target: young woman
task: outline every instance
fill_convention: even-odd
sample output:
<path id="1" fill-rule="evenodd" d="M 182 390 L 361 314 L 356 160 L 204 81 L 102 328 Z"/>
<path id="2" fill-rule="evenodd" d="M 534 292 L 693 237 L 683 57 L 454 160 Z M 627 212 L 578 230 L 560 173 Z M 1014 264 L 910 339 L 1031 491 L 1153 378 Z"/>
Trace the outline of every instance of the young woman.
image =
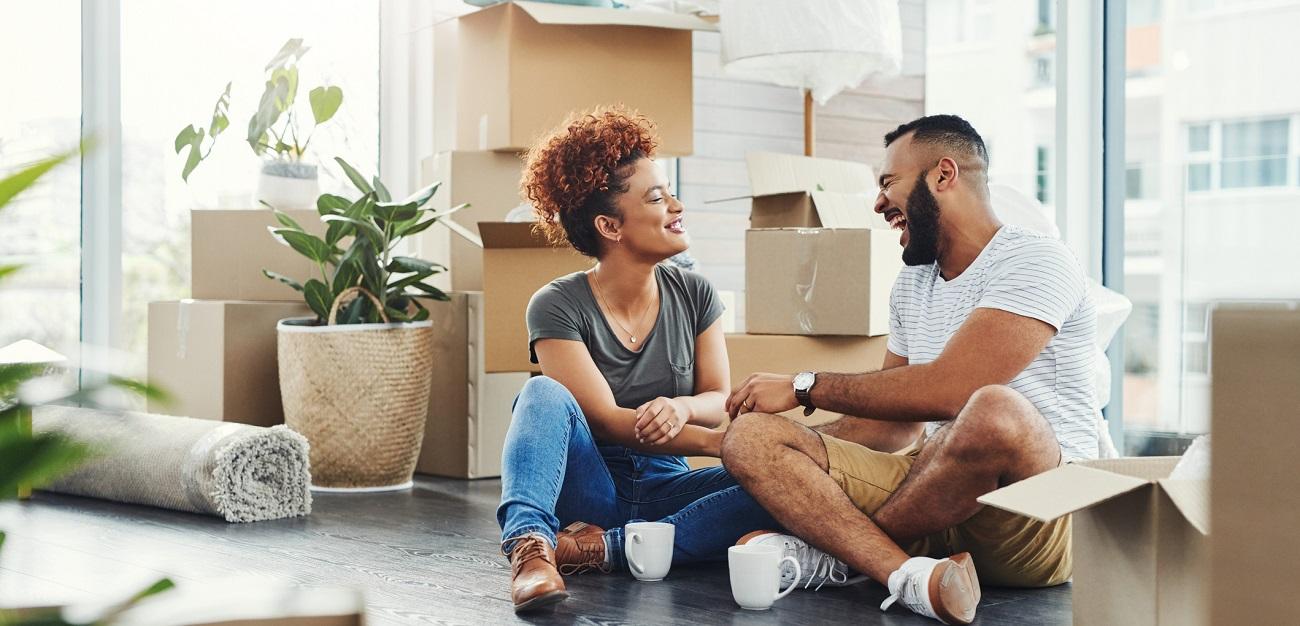
<path id="1" fill-rule="evenodd" d="M 641 116 L 615 109 L 575 116 L 535 146 L 528 156 L 522 186 L 537 211 L 539 228 L 555 241 L 564 241 L 598 261 L 593 269 L 558 278 L 534 294 L 527 311 L 530 351 L 544 375 L 530 379 L 516 400 L 504 450 L 501 503 L 496 515 L 502 528 L 502 548 L 512 562 L 512 596 L 517 612 L 547 607 L 568 597 L 560 572 L 624 569 L 622 525 L 633 520 L 661 520 L 676 524 L 674 563 L 725 557 L 726 548 L 751 529 L 775 527 L 775 522 L 719 467 L 690 471 L 682 455 L 718 456 L 723 433 L 712 429 L 724 421 L 729 375 L 717 293 L 704 278 L 662 262 L 688 248 L 683 204 L 673 196 L 663 173 L 653 160 L 657 141 L 651 122 Z"/>

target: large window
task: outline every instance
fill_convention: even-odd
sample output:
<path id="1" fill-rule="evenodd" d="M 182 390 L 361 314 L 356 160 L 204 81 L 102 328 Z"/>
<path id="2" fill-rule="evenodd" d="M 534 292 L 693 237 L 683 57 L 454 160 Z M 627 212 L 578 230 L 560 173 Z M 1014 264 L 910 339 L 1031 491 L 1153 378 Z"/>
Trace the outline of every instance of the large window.
<path id="1" fill-rule="evenodd" d="M 146 348 L 147 302 L 189 297 L 189 210 L 217 208 L 252 209 L 259 161 L 243 136 L 263 90 L 264 68 L 288 38 L 302 38 L 310 48 L 300 62 L 299 106 L 305 106 L 308 90 L 322 83 L 341 87 L 345 97 L 337 115 L 312 137 L 307 161 L 321 165 L 321 191 L 344 193 L 346 181 L 331 158 L 339 155 L 369 174 L 377 171 L 379 139 L 379 8 L 377 0 L 230 0 L 213 12 L 211 3 L 194 0 L 122 0 L 123 242 L 123 340 L 128 351 L 143 355 Z M 181 177 L 183 161 L 172 145 L 178 131 L 189 123 L 204 127 L 227 82 L 231 82 L 230 131 L 219 137 L 211 156 L 184 182 Z M 303 130 L 312 127 L 309 114 Z"/>
<path id="2" fill-rule="evenodd" d="M 0 283 L 0 347 L 21 339 L 32 339 L 71 356 L 76 354 L 80 321 L 79 309 L 81 212 L 78 164 L 75 160 L 58 168 L 0 212 L 0 265 L 21 264 L 26 268 Z M 77 147 L 80 134 L 81 81 L 80 66 L 80 0 L 48 0 L 7 5 L 0 23 L 0 56 L 4 85 L 0 105 L 0 175 L 6 175 L 22 165 Z"/>
<path id="3" fill-rule="evenodd" d="M 1296 148 L 1300 117 L 1300 84 L 1279 78 L 1294 73 L 1288 56 L 1277 54 L 1277 42 L 1291 40 L 1300 28 L 1300 2 L 1197 0 L 1157 4 L 1129 1 L 1128 68 L 1125 109 L 1126 155 L 1129 164 L 1125 205 L 1125 291 L 1136 307 L 1126 327 L 1123 420 L 1127 428 L 1195 434 L 1209 430 L 1210 345 L 1208 320 L 1217 306 L 1239 302 L 1280 302 L 1300 300 L 1300 275 L 1284 270 L 1295 263 L 1294 238 L 1300 230 L 1300 151 Z"/>

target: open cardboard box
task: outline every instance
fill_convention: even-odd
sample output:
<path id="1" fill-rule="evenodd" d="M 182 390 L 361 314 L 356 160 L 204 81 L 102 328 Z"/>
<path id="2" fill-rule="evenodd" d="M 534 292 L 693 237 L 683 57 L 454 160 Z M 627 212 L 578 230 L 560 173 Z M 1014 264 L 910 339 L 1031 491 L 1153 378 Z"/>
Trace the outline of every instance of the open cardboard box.
<path id="1" fill-rule="evenodd" d="M 1068 464 L 981 496 L 978 502 L 1045 522 L 1073 513 L 1073 620 L 1081 626 L 1114 624 L 1188 626 L 1209 623 L 1207 615 L 1210 511 L 1208 481 L 1168 479 L 1179 457 L 1102 459 Z"/>
<path id="2" fill-rule="evenodd" d="M 148 382 L 166 391 L 169 399 L 149 399 L 147 407 L 148 412 L 265 426 L 284 423 L 278 373 L 276 324 L 281 319 L 312 315 L 300 298 L 294 302 L 206 301 L 185 300 L 149 303 L 148 312 Z"/>
<path id="3" fill-rule="evenodd" d="M 879 336 L 889 332 L 889 294 L 902 265 L 898 235 L 873 209 L 877 192 L 871 168 L 866 164 L 772 153 L 751 153 L 746 156 L 752 189 L 751 228 L 746 234 L 746 331 L 754 334 Z"/>
<path id="4" fill-rule="evenodd" d="M 595 262 L 567 245 L 559 246 L 551 244 L 533 230 L 534 223 L 480 222 L 477 235 L 453 220 L 441 221 L 457 235 L 481 250 L 483 273 L 483 302 L 484 368 L 487 373 L 510 372 L 541 372 L 540 367 L 530 362 L 526 321 L 527 306 L 534 293 L 553 279 L 590 268 Z"/>
<path id="5" fill-rule="evenodd" d="M 697 17 L 681 14 L 518 1 L 500 4 L 460 16 L 454 33 L 448 28 L 435 28 L 436 37 L 451 40 L 457 65 L 434 80 L 455 80 L 456 149 L 524 151 L 543 133 L 561 123 L 570 112 L 605 105 L 622 104 L 645 115 L 658 124 L 660 154 L 683 157 L 693 152 L 692 30 L 713 31 L 718 27 Z M 445 113 L 449 109 L 444 96 L 434 108 Z"/>
<path id="6" fill-rule="evenodd" d="M 451 292 L 449 302 L 427 302 L 434 331 L 434 366 L 427 422 L 416 472 L 458 478 L 482 478 L 500 476 L 503 444 L 512 416 L 513 400 L 531 375 L 527 372 L 485 373 L 483 295 L 479 292 Z"/>
<path id="7" fill-rule="evenodd" d="M 267 226 L 280 227 L 270 209 L 229 210 L 201 209 L 191 211 L 191 296 L 198 300 L 234 300 L 302 302 L 302 295 L 288 286 L 264 276 L 262 270 L 267 269 L 300 281 L 319 274 L 319 268 L 309 259 L 277 241 L 267 230 Z M 325 226 L 315 210 L 289 210 L 285 212 L 307 231 L 318 236 L 324 236 Z"/>
<path id="8" fill-rule="evenodd" d="M 478 221 L 504 221 L 508 213 L 522 202 L 520 191 L 522 164 L 520 156 L 510 153 L 483 151 L 456 151 L 442 153 L 422 161 L 422 185 L 440 182 L 440 186 L 431 203 L 433 209 L 443 211 L 462 204 L 470 204 L 451 217 L 474 235 L 479 235 Z M 417 235 L 417 244 L 422 251 L 441 248 L 434 240 L 450 239 L 446 243 L 451 289 L 457 291 L 479 291 L 483 289 L 482 266 L 482 249 L 464 238 L 448 234 L 447 230 L 434 228 Z"/>

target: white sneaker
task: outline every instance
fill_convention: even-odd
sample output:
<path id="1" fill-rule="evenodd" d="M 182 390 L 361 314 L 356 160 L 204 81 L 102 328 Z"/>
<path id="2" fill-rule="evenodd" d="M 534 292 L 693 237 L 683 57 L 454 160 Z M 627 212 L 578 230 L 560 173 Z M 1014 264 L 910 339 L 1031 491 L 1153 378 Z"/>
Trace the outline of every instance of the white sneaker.
<path id="1" fill-rule="evenodd" d="M 891 594 L 880 607 L 882 612 L 898 601 L 917 614 L 936 619 L 946 624 L 968 624 L 974 619 L 981 592 L 974 565 L 968 553 L 961 553 L 949 558 L 938 560 L 926 557 L 914 557 L 909 559 L 896 571 L 891 574 L 888 580 L 888 588 Z"/>
<path id="2" fill-rule="evenodd" d="M 755 531 L 741 538 L 736 545 L 759 544 L 767 544 L 781 546 L 785 556 L 793 557 L 799 564 L 804 577 L 796 582 L 793 572 L 783 568 L 780 588 L 783 590 L 795 584 L 802 584 L 804 590 L 815 584 L 817 590 L 824 586 L 838 587 L 851 585 L 863 581 L 866 577 L 852 572 L 846 564 L 830 555 L 812 546 L 796 536 L 768 531 Z"/>

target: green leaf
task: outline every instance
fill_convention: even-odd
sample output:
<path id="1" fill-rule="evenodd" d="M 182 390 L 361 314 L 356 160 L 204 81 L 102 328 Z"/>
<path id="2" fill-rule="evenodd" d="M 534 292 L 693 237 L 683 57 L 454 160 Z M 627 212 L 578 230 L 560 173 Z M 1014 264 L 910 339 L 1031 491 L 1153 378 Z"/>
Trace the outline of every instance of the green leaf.
<path id="1" fill-rule="evenodd" d="M 22 269 L 23 265 L 13 264 L 7 265 L 0 265 L 0 280 L 3 280 L 7 276 L 13 274 Z"/>
<path id="2" fill-rule="evenodd" d="M 340 324 L 355 324 L 363 322 L 369 312 L 368 309 L 371 305 L 370 299 L 364 297 L 360 297 L 353 300 L 343 307 L 343 309 L 338 316 L 336 321 Z"/>
<path id="3" fill-rule="evenodd" d="M 191 146 L 198 133 L 193 124 L 189 124 L 178 133 L 174 141 L 175 152 L 178 154 L 187 146 Z"/>
<path id="4" fill-rule="evenodd" d="M 333 117 L 341 105 L 343 98 L 343 93 L 340 87 L 336 86 L 322 87 L 313 88 L 309 93 L 309 99 L 316 125 L 322 124 Z"/>
<path id="5" fill-rule="evenodd" d="M 330 214 L 342 214 L 352 203 L 343 197 L 331 194 L 323 194 L 318 197 L 317 204 L 318 213 L 323 216 Z"/>
<path id="6" fill-rule="evenodd" d="M 340 157 L 335 157 L 335 161 L 339 163 L 345 174 L 356 188 L 364 194 L 369 194 L 374 193 L 374 190 L 360 173 L 354 168 Z"/>
<path id="7" fill-rule="evenodd" d="M 356 285 L 361 277 L 359 264 L 355 262 L 355 252 L 358 248 L 352 247 L 340 262 L 333 277 L 332 286 L 332 294 L 336 298 L 345 290 Z"/>
<path id="8" fill-rule="evenodd" d="M 402 273 L 432 271 L 436 269 L 446 269 L 444 266 L 418 258 L 405 256 L 394 256 L 385 269 L 390 272 Z"/>
<path id="9" fill-rule="evenodd" d="M 387 188 L 382 183 L 377 175 L 372 177 L 372 184 L 375 190 L 377 200 L 386 203 L 391 202 L 392 198 Z"/>
<path id="10" fill-rule="evenodd" d="M 416 217 L 418 213 L 418 209 L 414 203 L 408 204 L 403 204 L 380 202 L 375 205 L 374 211 L 376 216 L 387 222 L 400 222 L 412 219 Z"/>
<path id="11" fill-rule="evenodd" d="M 265 150 L 265 138 L 270 128 L 277 122 L 283 111 L 279 106 L 279 102 L 286 96 L 288 85 L 284 82 L 275 82 L 267 80 L 257 111 L 249 120 L 247 139 L 256 154 L 261 155 Z"/>
<path id="12" fill-rule="evenodd" d="M 71 470 L 91 456 L 91 449 L 57 433 L 39 433 L 30 435 L 11 429 L 0 430 L 0 494 L 15 494 L 19 485 L 41 487 Z M 17 415 L 18 409 L 11 408 L 4 413 Z"/>
<path id="13" fill-rule="evenodd" d="M 209 136 L 215 138 L 230 125 L 228 116 L 230 99 L 230 94 L 232 83 L 228 82 L 223 93 L 219 98 L 214 107 L 213 113 L 209 128 Z"/>
<path id="14" fill-rule="evenodd" d="M 441 182 L 437 182 L 417 191 L 403 201 L 404 204 L 414 204 L 418 207 L 422 208 L 435 194 L 442 184 Z"/>
<path id="15" fill-rule="evenodd" d="M 357 244 L 363 248 L 359 251 L 355 261 L 358 265 L 364 279 L 364 284 L 366 288 L 377 295 L 383 294 L 382 271 L 373 249 L 363 240 L 359 240 Z"/>
<path id="16" fill-rule="evenodd" d="M 267 227 L 268 229 L 277 240 L 317 263 L 323 263 L 331 258 L 334 248 L 318 237 L 307 233 L 286 228 Z"/>
<path id="17" fill-rule="evenodd" d="M 36 162 L 0 180 L 0 208 L 4 207 L 13 197 L 33 184 L 50 170 L 72 156 L 76 152 L 69 152 Z"/>
<path id="18" fill-rule="evenodd" d="M 449 296 L 439 288 L 421 282 L 409 285 L 425 294 L 414 294 L 413 297 L 426 297 L 435 300 L 442 301 L 446 301 L 450 300 Z"/>
<path id="19" fill-rule="evenodd" d="M 385 234 L 377 227 L 368 221 L 363 220 L 343 215 L 327 215 L 320 218 L 325 222 L 329 224 L 338 223 L 345 223 L 350 224 L 360 229 L 376 250 L 382 250 L 385 246 Z"/>
<path id="20" fill-rule="evenodd" d="M 23 383 L 42 374 L 45 370 L 45 366 L 40 364 L 13 363 L 9 364 L 0 364 L 0 406 L 15 395 L 19 386 Z"/>
<path id="21" fill-rule="evenodd" d="M 157 402 L 170 402 L 170 395 L 164 390 L 159 387 L 150 385 L 146 383 L 130 379 L 114 376 L 110 376 L 108 380 L 108 385 L 128 391 L 147 399 Z"/>
<path id="22" fill-rule="evenodd" d="M 444 211 L 433 213 L 431 214 L 430 218 L 436 220 L 449 216 L 463 209 L 470 207 L 471 203 L 462 203 L 462 204 L 452 207 Z"/>
<path id="23" fill-rule="evenodd" d="M 417 234 L 427 229 L 439 221 L 437 218 L 427 220 L 423 222 L 415 223 L 404 223 L 395 230 L 396 237 L 405 237 Z"/>
<path id="24" fill-rule="evenodd" d="M 333 298 L 330 289 L 321 280 L 315 279 L 310 279 L 304 285 L 304 294 L 306 303 L 319 318 L 323 322 L 328 320 L 329 311 L 333 303 Z"/>
<path id="25" fill-rule="evenodd" d="M 262 272 L 267 278 L 275 280 L 287 285 L 299 292 L 303 292 L 304 289 L 302 285 L 296 281 L 282 274 L 263 269 Z"/>
<path id="26" fill-rule="evenodd" d="M 420 282 L 436 273 L 430 269 L 425 271 L 412 274 L 397 280 L 388 285 L 388 290 L 400 294 L 404 292 L 405 288 Z"/>
<path id="27" fill-rule="evenodd" d="M 298 69 L 295 65 L 282 68 L 278 68 L 271 71 L 270 82 L 275 84 L 276 99 L 275 105 L 282 113 L 290 110 L 295 102 L 298 85 Z"/>
<path id="28" fill-rule="evenodd" d="M 291 38 L 284 44 L 280 50 L 267 64 L 263 70 L 270 71 L 275 67 L 283 65 L 291 61 L 295 62 L 301 59 L 311 47 L 303 46 L 303 39 L 299 38 Z"/>
<path id="29" fill-rule="evenodd" d="M 284 226 L 301 232 L 305 232 L 305 229 L 287 214 L 277 209 L 273 211 L 276 220 Z"/>

